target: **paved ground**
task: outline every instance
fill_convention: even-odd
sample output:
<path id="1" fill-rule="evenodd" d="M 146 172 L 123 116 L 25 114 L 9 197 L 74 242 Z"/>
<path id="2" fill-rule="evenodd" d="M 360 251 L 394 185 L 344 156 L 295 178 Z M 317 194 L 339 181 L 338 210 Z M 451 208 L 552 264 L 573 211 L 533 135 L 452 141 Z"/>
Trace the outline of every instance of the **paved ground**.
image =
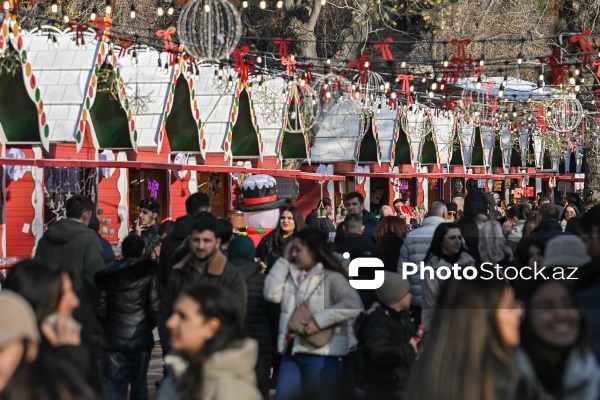
<path id="1" fill-rule="evenodd" d="M 147 376 L 149 396 L 149 400 L 155 400 L 157 397 L 157 389 L 154 382 L 162 378 L 163 360 L 162 362 L 161 346 L 155 346 L 152 352 L 151 360 L 149 366 L 148 374 Z"/>

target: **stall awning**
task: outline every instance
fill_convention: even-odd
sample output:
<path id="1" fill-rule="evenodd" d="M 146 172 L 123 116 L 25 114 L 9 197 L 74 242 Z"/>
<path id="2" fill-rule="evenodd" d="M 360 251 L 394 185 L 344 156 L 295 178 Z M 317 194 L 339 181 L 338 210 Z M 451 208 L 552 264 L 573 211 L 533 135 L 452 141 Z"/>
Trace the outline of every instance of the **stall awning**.
<path id="1" fill-rule="evenodd" d="M 261 168 L 248 168 L 236 166 L 208 165 L 189 165 L 158 163 L 131 161 L 107 161 L 85 160 L 43 159 L 14 159 L 0 158 L 0 165 L 20 165 L 38 167 L 89 168 L 118 168 L 171 170 L 172 171 L 187 170 L 207 172 L 266 174 L 274 176 L 310 180 L 344 181 L 346 177 L 337 175 L 324 175 L 300 171 L 301 170 L 288 170 Z"/>
<path id="2" fill-rule="evenodd" d="M 526 177 L 533 179 L 538 178 L 543 179 L 556 178 L 557 181 L 578 182 L 583 182 L 585 178 L 578 178 L 571 175 L 561 175 L 558 173 L 546 172 L 542 172 L 522 174 L 478 174 L 456 173 L 368 173 L 348 172 L 339 174 L 350 177 L 362 177 L 391 179 L 432 178 L 452 178 L 475 179 L 498 180 L 505 180 L 506 178 L 517 179 L 522 179 Z"/>

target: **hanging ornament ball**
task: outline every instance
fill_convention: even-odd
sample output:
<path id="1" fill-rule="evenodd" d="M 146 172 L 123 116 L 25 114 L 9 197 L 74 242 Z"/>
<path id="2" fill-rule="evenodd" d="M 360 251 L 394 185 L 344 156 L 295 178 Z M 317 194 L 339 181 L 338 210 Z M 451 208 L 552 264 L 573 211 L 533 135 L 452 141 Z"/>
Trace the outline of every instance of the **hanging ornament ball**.
<path id="1" fill-rule="evenodd" d="M 226 59 L 237 46 L 241 36 L 242 23 L 240 15 L 234 5 L 227 0 L 191 0 L 181 11 L 178 22 L 178 34 L 184 49 L 186 53 L 198 60 L 205 61 Z"/>
<path id="2" fill-rule="evenodd" d="M 555 130 L 559 132 L 568 132 L 576 129 L 579 125 L 583 117 L 583 108 L 579 100 L 573 94 L 560 94 L 562 95 L 552 101 L 551 106 L 554 111 L 549 119 L 550 126 Z"/>

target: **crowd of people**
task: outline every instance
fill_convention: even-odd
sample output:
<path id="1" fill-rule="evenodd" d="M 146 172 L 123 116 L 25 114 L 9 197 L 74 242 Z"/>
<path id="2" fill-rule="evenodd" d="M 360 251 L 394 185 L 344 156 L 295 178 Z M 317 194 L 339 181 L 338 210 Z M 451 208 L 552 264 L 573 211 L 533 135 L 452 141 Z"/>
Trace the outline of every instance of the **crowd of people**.
<path id="1" fill-rule="evenodd" d="M 353 191 L 344 198 L 347 215 L 343 221 L 333 219 L 331 199 L 320 199 L 318 207 L 330 210 L 328 216 L 314 210 L 304 219 L 299 209 L 290 203 L 281 207 L 278 226 L 255 245 L 250 237 L 235 233 L 231 222 L 212 215 L 209 196 L 195 192 L 186 200 L 186 215 L 174 221 L 159 222 L 159 203 L 148 198 L 139 203 L 139 217 L 121 245 L 122 258 L 117 261 L 98 233 L 92 200 L 74 195 L 66 203 L 67 217 L 52 224 L 39 242 L 34 257 L 12 267 L 0 290 L 0 399 L 148 399 L 147 373 L 157 329 L 165 367 L 163 379 L 156 382 L 159 399 L 205 400 L 388 399 L 493 400 L 516 399 L 599 400 L 600 394 L 600 205 L 574 197 L 553 203 L 539 193 L 534 204 L 499 204 L 499 200 L 468 183 L 466 196 L 459 193 L 450 202 L 432 201 L 424 216 L 399 199 L 374 214 L 366 210 L 362 194 Z M 354 259 L 379 258 L 382 271 L 372 268 L 352 268 Z M 380 286 L 356 290 L 353 281 L 375 281 L 383 275 Z"/>

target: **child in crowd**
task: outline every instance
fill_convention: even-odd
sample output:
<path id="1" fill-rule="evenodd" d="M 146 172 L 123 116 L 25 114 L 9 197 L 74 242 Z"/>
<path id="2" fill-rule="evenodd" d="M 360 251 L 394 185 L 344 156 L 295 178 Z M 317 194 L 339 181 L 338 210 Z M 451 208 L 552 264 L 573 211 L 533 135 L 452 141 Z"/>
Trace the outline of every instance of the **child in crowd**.
<path id="1" fill-rule="evenodd" d="M 384 284 L 376 292 L 379 303 L 374 303 L 362 325 L 359 329 L 359 337 L 365 360 L 365 380 L 366 398 L 382 400 L 400 399 L 407 383 L 411 364 L 416 358 L 417 352 L 414 325 L 408 311 L 411 303 L 410 284 L 397 273 L 385 272 Z"/>

